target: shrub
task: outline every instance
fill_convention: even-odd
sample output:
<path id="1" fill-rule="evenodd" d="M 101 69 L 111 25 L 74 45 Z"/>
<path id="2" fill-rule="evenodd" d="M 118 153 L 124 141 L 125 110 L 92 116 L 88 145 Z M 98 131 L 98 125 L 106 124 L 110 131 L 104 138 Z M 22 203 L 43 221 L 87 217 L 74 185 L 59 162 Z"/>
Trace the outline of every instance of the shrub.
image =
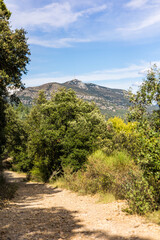
<path id="1" fill-rule="evenodd" d="M 147 218 L 149 221 L 157 224 L 160 225 L 160 210 L 156 211 L 155 211 L 151 213 L 147 214 Z"/>
<path id="2" fill-rule="evenodd" d="M 149 185 L 148 181 L 143 177 L 143 173 L 140 169 L 134 162 L 128 154 L 124 151 L 119 152 L 115 151 L 112 155 L 108 156 L 102 151 L 98 150 L 89 156 L 88 160 L 84 168 L 75 173 L 72 168 L 66 168 L 64 171 L 64 177 L 67 187 L 75 191 L 85 194 L 97 194 L 95 193 L 107 194 L 109 193 L 117 199 L 126 199 L 128 203 L 129 207 L 128 212 L 133 213 L 137 213 L 141 215 L 154 210 L 157 209 L 157 201 L 155 189 L 154 187 Z"/>
<path id="3" fill-rule="evenodd" d="M 138 125 L 136 122 L 131 122 L 125 123 L 124 120 L 118 117 L 113 117 L 115 118 L 110 118 L 107 122 L 107 129 L 109 129 L 111 136 L 110 140 L 112 143 L 113 144 L 110 143 L 111 148 L 110 149 L 111 151 L 109 152 L 108 149 L 108 142 L 104 142 L 103 148 L 106 152 L 107 153 L 110 153 L 116 150 L 119 151 L 123 150 L 128 152 L 132 157 L 136 158 L 140 148 L 141 144 L 140 133 L 137 131 Z"/>
<path id="4" fill-rule="evenodd" d="M 108 124 L 112 126 L 114 130 L 116 130 L 117 133 L 122 133 L 122 132 L 128 135 L 132 133 L 133 133 L 133 131 L 137 125 L 137 123 L 135 122 L 131 122 L 125 123 L 124 120 L 118 117 L 116 117 L 108 119 Z"/>
<path id="5" fill-rule="evenodd" d="M 72 173 L 72 171 L 65 172 L 64 176 L 66 180 L 70 186 L 72 190 L 81 191 L 85 193 L 90 193 L 94 194 L 97 192 L 110 192 L 114 193 L 118 197 L 123 198 L 122 187 L 121 187 L 126 180 L 128 176 L 128 172 L 132 169 L 136 168 L 135 164 L 131 159 L 126 152 L 114 152 L 111 156 L 107 156 L 103 151 L 99 150 L 94 153 L 90 155 L 86 164 L 84 168 L 76 173 Z"/>
<path id="6" fill-rule="evenodd" d="M 36 156 L 34 161 L 34 166 L 30 172 L 31 174 L 31 179 L 36 181 L 40 181 L 47 182 L 48 179 L 51 174 L 52 169 L 49 169 L 50 163 L 49 165 L 49 160 L 48 158 L 44 158 L 37 156 Z"/>
<path id="7" fill-rule="evenodd" d="M 157 209 L 157 204 L 155 196 L 155 192 L 153 187 L 149 185 L 148 181 L 142 176 L 140 177 L 139 175 L 136 179 L 134 175 L 131 175 L 131 179 L 132 181 L 127 182 L 124 187 L 124 188 L 126 192 L 125 197 L 127 200 L 129 205 L 129 209 L 125 209 L 130 213 L 137 213 L 141 215 L 151 212 Z"/>

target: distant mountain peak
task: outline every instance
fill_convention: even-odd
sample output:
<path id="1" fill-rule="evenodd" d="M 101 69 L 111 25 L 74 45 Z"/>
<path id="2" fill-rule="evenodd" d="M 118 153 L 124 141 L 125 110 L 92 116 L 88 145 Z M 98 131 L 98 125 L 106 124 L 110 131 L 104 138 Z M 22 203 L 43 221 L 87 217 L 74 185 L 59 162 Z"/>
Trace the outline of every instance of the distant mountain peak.
<path id="1" fill-rule="evenodd" d="M 67 84 L 72 84 L 73 85 L 74 84 L 76 85 L 83 82 L 79 80 L 75 78 L 75 79 L 65 82 Z"/>
<path id="2" fill-rule="evenodd" d="M 71 80 L 70 83 L 72 82 L 75 83 L 83 82 L 79 80 L 75 78 L 76 79 Z"/>
<path id="3" fill-rule="evenodd" d="M 87 90 L 88 89 L 86 84 L 81 81 L 77 79 L 73 79 L 73 80 L 67 82 L 64 84 L 70 85 L 83 89 Z"/>

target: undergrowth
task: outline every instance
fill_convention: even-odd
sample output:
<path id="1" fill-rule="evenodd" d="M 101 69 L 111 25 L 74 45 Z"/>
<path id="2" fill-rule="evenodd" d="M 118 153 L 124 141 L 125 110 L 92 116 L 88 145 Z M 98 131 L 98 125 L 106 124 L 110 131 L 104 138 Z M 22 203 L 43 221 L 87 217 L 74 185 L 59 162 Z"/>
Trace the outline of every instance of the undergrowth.
<path id="1" fill-rule="evenodd" d="M 71 167 L 64 168 L 64 176 L 58 179 L 55 184 L 62 187 L 72 190 L 81 194 L 99 194 L 99 196 L 103 196 L 104 202 L 108 202 L 120 199 L 126 199 L 129 206 L 126 211 L 132 214 L 137 213 L 141 215 L 151 212 L 157 209 L 156 199 L 155 198 L 154 189 L 148 182 L 144 177 L 142 171 L 135 163 L 129 155 L 124 151 L 118 152 L 114 152 L 111 156 L 107 156 L 103 151 L 99 150 L 89 156 L 88 160 L 82 169 L 76 172 L 75 173 Z"/>
<path id="2" fill-rule="evenodd" d="M 69 167 L 64 169 L 64 177 L 66 184 L 72 190 L 86 194 L 94 194 L 98 192 L 105 193 L 111 192 L 118 198 L 123 198 L 124 193 L 123 192 L 123 184 L 127 181 L 129 172 L 132 170 L 137 171 L 136 167 L 128 155 L 124 152 L 116 152 L 110 156 L 108 156 L 100 150 L 99 150 L 89 156 L 88 160 L 83 169 L 77 172 L 73 172 Z"/>
<path id="3" fill-rule="evenodd" d="M 159 225 L 160 225 L 160 210 L 156 211 L 155 211 L 146 215 L 148 221 L 151 222 L 155 223 Z"/>

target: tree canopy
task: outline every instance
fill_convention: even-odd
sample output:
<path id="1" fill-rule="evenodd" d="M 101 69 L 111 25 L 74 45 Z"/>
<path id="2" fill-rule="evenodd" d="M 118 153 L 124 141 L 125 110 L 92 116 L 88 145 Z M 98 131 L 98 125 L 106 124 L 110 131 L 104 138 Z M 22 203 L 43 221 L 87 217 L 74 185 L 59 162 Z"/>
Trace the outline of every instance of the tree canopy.
<path id="1" fill-rule="evenodd" d="M 28 155 L 31 160 L 32 158 L 33 165 L 32 174 L 46 181 L 53 171 L 60 169 L 64 166 L 70 165 L 76 170 L 80 168 L 86 160 L 86 156 L 96 148 L 97 144 L 97 138 L 105 134 L 106 128 L 106 123 L 104 117 L 100 113 L 95 104 L 90 104 L 77 98 L 74 91 L 62 89 L 53 96 L 51 100 L 46 100 L 42 92 L 40 94 L 36 102 L 36 104 L 32 109 L 28 117 Z"/>
<path id="2" fill-rule="evenodd" d="M 0 0 L 0 114 L 0 137 L 1 135 L 0 142 L 0 155 L 2 152 L 2 146 L 4 145 L 5 139 L 4 129 L 5 125 L 5 105 L 7 101 L 8 93 L 8 88 L 25 88 L 21 80 L 23 74 L 27 73 L 26 65 L 29 63 L 30 59 L 29 60 L 30 51 L 27 42 L 26 33 L 24 29 L 20 29 L 12 30 L 10 26 L 9 20 L 11 15 L 11 13 L 7 8 L 3 0 Z M 14 100 L 14 95 L 10 96 L 11 101 Z"/>
<path id="3" fill-rule="evenodd" d="M 24 29 L 20 29 L 12 30 L 9 24 L 9 19 L 11 14 L 7 9 L 3 1 L 4 0 L 0 0 L 0 15 L 1 19 L 0 24 L 0 37 L 1 35 L 0 42 L 0 86 L 1 92 L 2 90 L 1 95 L 4 96 L 7 94 L 7 87 L 23 88 L 24 87 L 21 81 L 22 73 L 26 74 L 27 72 L 26 66 L 29 62 L 29 57 L 30 53 L 29 48 L 27 42 L 26 33 Z"/>
<path id="4" fill-rule="evenodd" d="M 0 19 L 7 19 L 8 21 L 9 17 L 10 19 L 11 13 L 7 8 L 3 0 L 0 0 Z"/>
<path id="5" fill-rule="evenodd" d="M 134 95 L 131 91 L 130 94 L 130 100 L 132 104 L 128 117 L 129 117 L 129 120 L 134 120 L 139 122 L 142 123 L 147 120 L 151 119 L 150 123 L 155 127 L 158 132 L 160 129 L 160 71 L 155 64 L 148 71 L 146 77 L 143 82 L 138 91 Z M 154 103 L 157 107 L 157 110 L 153 111 L 150 115 L 148 111 L 147 112 L 147 107 L 153 105 Z"/>

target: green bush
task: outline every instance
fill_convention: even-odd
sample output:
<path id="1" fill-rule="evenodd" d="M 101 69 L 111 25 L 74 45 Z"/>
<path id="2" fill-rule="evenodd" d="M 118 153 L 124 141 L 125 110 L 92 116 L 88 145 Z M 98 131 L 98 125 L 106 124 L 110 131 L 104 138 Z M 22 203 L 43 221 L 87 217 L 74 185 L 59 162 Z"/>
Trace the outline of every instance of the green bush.
<path id="1" fill-rule="evenodd" d="M 12 157 L 13 170 L 22 171 L 27 172 L 30 168 L 32 166 L 31 161 L 28 157 L 27 148 L 27 142 L 28 136 L 27 131 L 27 127 L 26 123 L 19 118 L 18 114 L 13 107 L 9 106 L 6 109 L 6 119 L 7 123 L 5 129 L 6 140 L 5 153 L 11 157 Z"/>
<path id="2" fill-rule="evenodd" d="M 155 211 L 146 215 L 148 220 L 150 221 L 148 222 L 152 222 L 157 224 L 160 225 L 160 210 L 156 211 Z"/>
<path id="3" fill-rule="evenodd" d="M 104 194 L 106 193 L 110 193 L 115 196 L 116 199 L 126 199 L 128 203 L 129 207 L 128 212 L 141 214 L 141 215 L 154 210 L 157 209 L 157 202 L 156 193 L 154 187 L 149 185 L 149 183 L 143 176 L 142 170 L 138 167 L 127 153 L 123 151 L 119 152 L 114 152 L 111 156 L 107 156 L 103 151 L 99 150 L 94 153 L 90 155 L 86 164 L 85 163 L 85 167 L 77 172 L 73 172 L 73 169 L 67 167 L 64 171 L 64 177 L 67 187 L 74 191 L 76 191 L 85 194 L 93 194 L 100 193 Z"/>
<path id="4" fill-rule="evenodd" d="M 131 179 L 132 181 L 126 183 L 124 187 L 124 188 L 126 192 L 125 197 L 127 200 L 129 205 L 129 209 L 126 210 L 130 213 L 137 213 L 141 215 L 151 212 L 157 209 L 158 208 L 155 196 L 155 192 L 153 187 L 149 185 L 148 181 L 142 176 L 140 177 L 139 175 L 136 179 L 134 175 L 131 175 Z"/>
<path id="5" fill-rule="evenodd" d="M 120 119 L 118 118 L 108 119 L 108 126 L 112 135 L 111 142 L 112 140 L 112 150 L 116 149 L 118 150 L 123 149 L 127 151 L 133 158 L 135 163 L 142 171 L 141 177 L 142 178 L 135 180 L 139 182 L 137 189 L 137 191 L 134 191 L 134 183 L 131 187 L 135 195 L 133 198 L 133 203 L 135 203 L 137 210 L 133 210 L 133 212 L 136 211 L 140 213 L 147 212 L 147 204 L 152 210 L 156 206 L 160 206 L 160 146 L 160 142 L 159 131 L 154 127 L 154 123 L 146 119 L 140 122 L 130 123 L 126 124 Z M 144 181 L 149 192 L 149 196 L 143 191 L 144 187 Z M 138 193 L 139 190 L 139 200 L 136 200 Z M 141 192 L 143 192 L 142 200 L 140 201 L 141 196 Z M 142 204 L 142 211 L 141 209 L 140 204 Z M 104 144 L 104 150 L 106 147 Z M 131 201 L 129 199 L 130 203 L 131 205 Z M 136 181 L 135 187 L 137 183 Z"/>
<path id="6" fill-rule="evenodd" d="M 50 164 L 49 163 L 49 159 L 47 158 L 41 158 L 43 157 L 36 156 L 34 161 L 34 165 L 30 172 L 31 174 L 31 179 L 37 181 L 42 182 L 40 181 L 47 182 L 51 174 L 52 169 L 49 169 Z"/>
<path id="7" fill-rule="evenodd" d="M 115 151 L 119 151 L 123 150 L 128 152 L 132 157 L 136 158 L 138 153 L 140 150 L 141 143 L 140 134 L 138 130 L 137 131 L 138 125 L 136 122 L 130 123 L 131 122 L 125 123 L 122 119 L 118 117 L 116 117 L 108 119 L 107 124 L 107 129 L 110 133 L 110 137 L 109 141 L 103 141 L 102 149 L 108 154 L 110 154 Z"/>
<path id="8" fill-rule="evenodd" d="M 121 187 L 128 177 L 128 172 L 132 169 L 136 169 L 136 166 L 127 153 L 123 152 L 114 152 L 111 156 L 107 156 L 103 151 L 99 150 L 89 156 L 88 160 L 83 169 L 82 169 L 76 173 L 73 173 L 67 169 L 68 172 L 65 171 L 64 177 L 72 189 L 78 191 L 82 191 L 85 193 L 91 193 L 93 194 L 97 192 L 110 192 L 114 193 L 118 197 L 123 197 L 122 191 L 122 187 Z"/>

